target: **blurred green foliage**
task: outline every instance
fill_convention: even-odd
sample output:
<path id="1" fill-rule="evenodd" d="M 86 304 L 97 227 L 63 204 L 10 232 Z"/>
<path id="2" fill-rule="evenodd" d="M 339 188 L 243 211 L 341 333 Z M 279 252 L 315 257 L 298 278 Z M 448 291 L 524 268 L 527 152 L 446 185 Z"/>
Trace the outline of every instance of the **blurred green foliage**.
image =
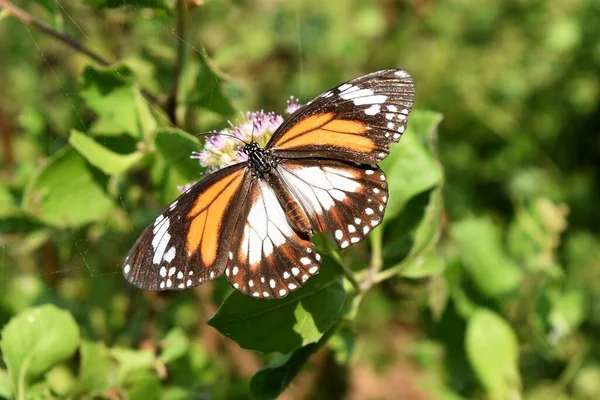
<path id="1" fill-rule="evenodd" d="M 70 398 L 189 399 L 202 398 L 286 398 L 595 399 L 600 397 L 600 222 L 598 162 L 600 158 L 600 3 L 592 0 L 510 2 L 490 1 L 484 6 L 472 0 L 408 1 L 341 0 L 335 1 L 160 0 L 12 1 L 39 21 L 88 47 L 112 64 L 105 67 L 0 9 L 0 247 L 0 320 L 1 330 L 0 398 Z M 203 146 L 194 134 L 225 126 L 243 110 L 281 110 L 290 94 L 306 101 L 332 86 L 363 73 L 391 67 L 405 68 L 415 79 L 417 102 L 406 134 L 382 165 L 390 183 L 390 202 L 383 225 L 371 234 L 371 240 L 339 253 L 328 252 L 321 274 L 298 292 L 277 303 L 245 298 L 220 280 L 200 289 L 174 293 L 144 293 L 128 285 L 121 276 L 121 263 L 138 234 L 179 192 L 176 187 L 201 178 L 203 171 L 188 155 Z M 358 292 L 347 279 L 352 276 L 367 289 Z"/>

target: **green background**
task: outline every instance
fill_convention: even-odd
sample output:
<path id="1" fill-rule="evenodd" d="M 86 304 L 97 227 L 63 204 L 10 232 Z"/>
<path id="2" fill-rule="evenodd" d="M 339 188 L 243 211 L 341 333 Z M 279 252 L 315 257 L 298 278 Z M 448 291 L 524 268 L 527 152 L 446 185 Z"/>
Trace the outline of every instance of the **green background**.
<path id="1" fill-rule="evenodd" d="M 157 0 L 11 1 L 37 20 L 100 55 L 108 65 L 102 65 L 29 24 L 23 24 L 0 6 L 0 212 L 0 398 L 196 399 L 297 398 L 334 399 L 600 399 L 600 193 L 598 167 L 600 156 L 600 5 L 597 1 L 351 0 Z M 253 300 L 231 290 L 224 278 L 200 288 L 171 293 L 144 293 L 125 282 L 121 272 L 122 261 L 139 233 L 179 193 L 177 186 L 198 180 L 204 171 L 188 155 L 203 148 L 196 134 L 225 127 L 243 112 L 264 109 L 282 113 L 291 94 L 304 102 L 347 79 L 384 68 L 404 68 L 415 80 L 416 102 L 406 134 L 382 164 L 390 184 L 390 203 L 382 226 L 370 234 L 370 240 L 339 253 L 330 250 L 327 236 L 315 239 L 324 256 L 322 272 L 302 289 L 278 302 Z"/>

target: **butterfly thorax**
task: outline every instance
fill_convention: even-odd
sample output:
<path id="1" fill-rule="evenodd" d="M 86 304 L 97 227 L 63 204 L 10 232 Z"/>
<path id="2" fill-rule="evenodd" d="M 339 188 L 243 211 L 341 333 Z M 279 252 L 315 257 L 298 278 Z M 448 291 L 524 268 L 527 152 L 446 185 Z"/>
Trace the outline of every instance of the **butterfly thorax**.
<path id="1" fill-rule="evenodd" d="M 241 149 L 248 157 L 248 162 L 253 171 L 260 176 L 264 176 L 270 173 L 273 166 L 274 160 L 272 156 L 256 142 L 251 142 L 245 146 Z"/>

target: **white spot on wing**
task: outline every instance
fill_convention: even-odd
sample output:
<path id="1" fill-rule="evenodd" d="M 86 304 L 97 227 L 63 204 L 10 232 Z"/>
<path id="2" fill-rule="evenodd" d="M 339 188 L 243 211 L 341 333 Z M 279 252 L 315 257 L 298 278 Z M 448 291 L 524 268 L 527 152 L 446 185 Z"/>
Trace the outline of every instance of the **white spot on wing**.
<path id="1" fill-rule="evenodd" d="M 175 257 L 176 253 L 176 250 L 174 246 L 173 246 L 165 253 L 164 258 L 164 260 L 169 263 L 172 262 Z"/>
<path id="2" fill-rule="evenodd" d="M 373 105 L 365 110 L 365 114 L 373 116 L 373 115 L 377 115 L 380 111 L 380 105 L 378 104 L 373 104 Z"/>

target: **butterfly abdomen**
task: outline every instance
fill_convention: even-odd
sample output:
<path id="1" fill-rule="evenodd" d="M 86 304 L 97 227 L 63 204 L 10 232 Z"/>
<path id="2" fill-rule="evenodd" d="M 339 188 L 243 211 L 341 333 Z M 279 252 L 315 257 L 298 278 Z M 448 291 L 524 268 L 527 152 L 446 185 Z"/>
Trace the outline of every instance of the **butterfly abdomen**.
<path id="1" fill-rule="evenodd" d="M 290 192 L 290 191 L 286 189 L 278 175 L 273 173 L 268 175 L 268 182 L 274 189 L 279 202 L 289 218 L 298 230 L 305 235 L 305 238 L 309 238 L 313 233 L 310 220 L 304 210 Z"/>

